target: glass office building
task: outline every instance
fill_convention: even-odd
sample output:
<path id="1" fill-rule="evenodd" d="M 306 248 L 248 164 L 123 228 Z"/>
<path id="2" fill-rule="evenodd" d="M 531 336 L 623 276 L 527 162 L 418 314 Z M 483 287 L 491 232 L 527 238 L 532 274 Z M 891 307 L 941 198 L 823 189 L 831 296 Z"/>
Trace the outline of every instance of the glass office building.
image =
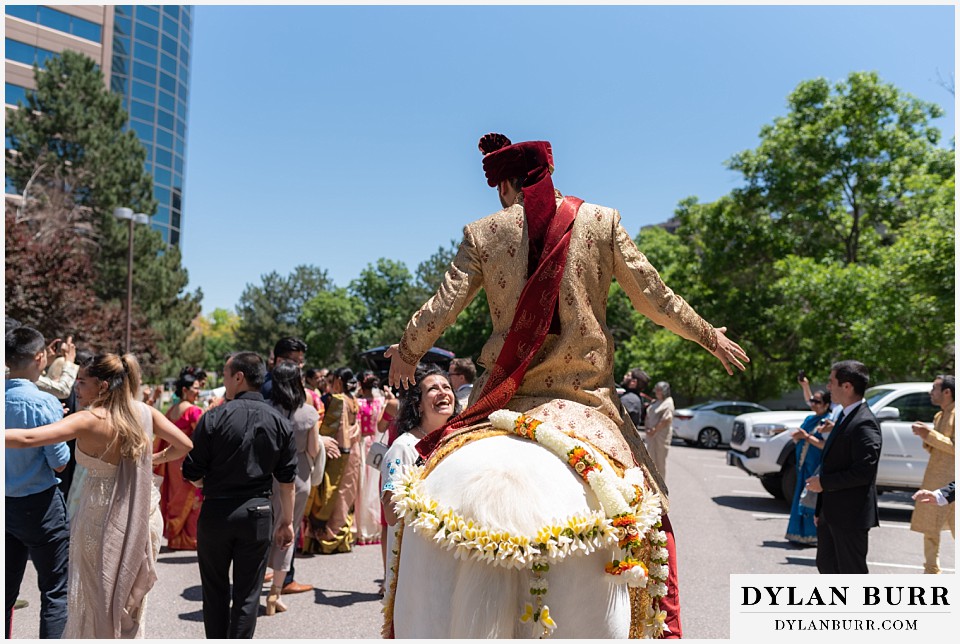
<path id="1" fill-rule="evenodd" d="M 184 177 L 193 7 L 174 5 L 93 5 L 75 6 L 9 5 L 5 9 L 5 65 L 6 75 L 5 102 L 10 108 L 34 86 L 31 66 L 35 62 L 42 67 L 48 57 L 66 49 L 72 49 L 87 54 L 99 63 L 111 90 L 122 96 L 124 107 L 130 116 L 129 127 L 135 131 L 146 149 L 145 169 L 152 174 L 158 207 L 151 222 L 169 244 L 180 244 L 183 225 Z"/>

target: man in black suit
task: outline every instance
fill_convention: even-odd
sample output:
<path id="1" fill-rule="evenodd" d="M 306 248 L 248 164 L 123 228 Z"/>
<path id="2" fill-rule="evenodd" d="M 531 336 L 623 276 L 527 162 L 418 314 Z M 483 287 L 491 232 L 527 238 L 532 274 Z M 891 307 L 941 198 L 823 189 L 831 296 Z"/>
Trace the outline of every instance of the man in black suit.
<path id="1" fill-rule="evenodd" d="M 817 565 L 820 574 L 865 574 L 869 572 L 866 561 L 869 529 L 879 525 L 876 484 L 876 478 L 882 443 L 880 424 L 863 398 L 869 379 L 868 371 L 862 363 L 850 359 L 832 365 L 828 387 L 832 399 L 844 407 L 824 445 L 820 474 L 807 479 L 808 490 L 819 493 L 815 517 L 818 538 Z"/>

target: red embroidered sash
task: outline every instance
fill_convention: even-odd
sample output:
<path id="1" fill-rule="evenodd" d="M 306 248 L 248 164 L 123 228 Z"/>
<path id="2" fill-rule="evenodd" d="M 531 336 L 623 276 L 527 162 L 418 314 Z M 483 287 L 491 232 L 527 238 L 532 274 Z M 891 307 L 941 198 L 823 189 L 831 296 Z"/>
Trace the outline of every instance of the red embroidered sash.
<path id="1" fill-rule="evenodd" d="M 504 407 L 520 386 L 532 360 L 543 344 L 550 329 L 558 299 L 561 282 L 567 259 L 572 226 L 583 200 L 573 197 L 564 197 L 546 232 L 540 264 L 527 281 L 520 296 L 514 318 L 502 349 L 477 401 L 447 424 L 424 437 L 415 447 L 424 459 L 431 454 L 444 437 L 458 430 L 484 421 L 491 413 Z"/>

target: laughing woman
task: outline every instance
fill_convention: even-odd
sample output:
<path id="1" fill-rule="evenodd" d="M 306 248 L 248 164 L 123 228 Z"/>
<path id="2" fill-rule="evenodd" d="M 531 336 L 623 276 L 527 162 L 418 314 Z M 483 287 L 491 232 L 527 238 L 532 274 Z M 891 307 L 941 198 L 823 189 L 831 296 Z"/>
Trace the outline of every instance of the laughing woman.
<path id="1" fill-rule="evenodd" d="M 382 485 L 381 499 L 388 525 L 393 527 L 398 521 L 392 502 L 394 490 L 407 470 L 414 465 L 418 457 L 415 445 L 429 433 L 441 427 L 454 415 L 461 411 L 447 373 L 435 364 L 417 366 L 415 374 L 415 383 L 400 395 L 397 427 L 399 435 L 385 454 L 381 465 Z M 387 557 L 395 550 L 395 532 L 390 526 L 387 530 Z M 394 572 L 388 560 L 386 584 L 389 588 Z"/>

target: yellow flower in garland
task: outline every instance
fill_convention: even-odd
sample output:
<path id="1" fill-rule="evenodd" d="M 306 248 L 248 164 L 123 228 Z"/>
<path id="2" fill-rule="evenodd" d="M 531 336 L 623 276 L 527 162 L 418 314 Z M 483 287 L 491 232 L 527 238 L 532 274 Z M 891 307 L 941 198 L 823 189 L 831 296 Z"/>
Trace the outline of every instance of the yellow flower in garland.
<path id="1" fill-rule="evenodd" d="M 543 606 L 540 612 L 538 621 L 544 626 L 548 634 L 557 628 L 557 623 L 551 618 L 548 606 Z"/>
<path id="2" fill-rule="evenodd" d="M 530 623 L 534 618 L 534 608 L 531 603 L 527 602 L 524 607 L 524 610 L 520 618 L 521 623 Z"/>

